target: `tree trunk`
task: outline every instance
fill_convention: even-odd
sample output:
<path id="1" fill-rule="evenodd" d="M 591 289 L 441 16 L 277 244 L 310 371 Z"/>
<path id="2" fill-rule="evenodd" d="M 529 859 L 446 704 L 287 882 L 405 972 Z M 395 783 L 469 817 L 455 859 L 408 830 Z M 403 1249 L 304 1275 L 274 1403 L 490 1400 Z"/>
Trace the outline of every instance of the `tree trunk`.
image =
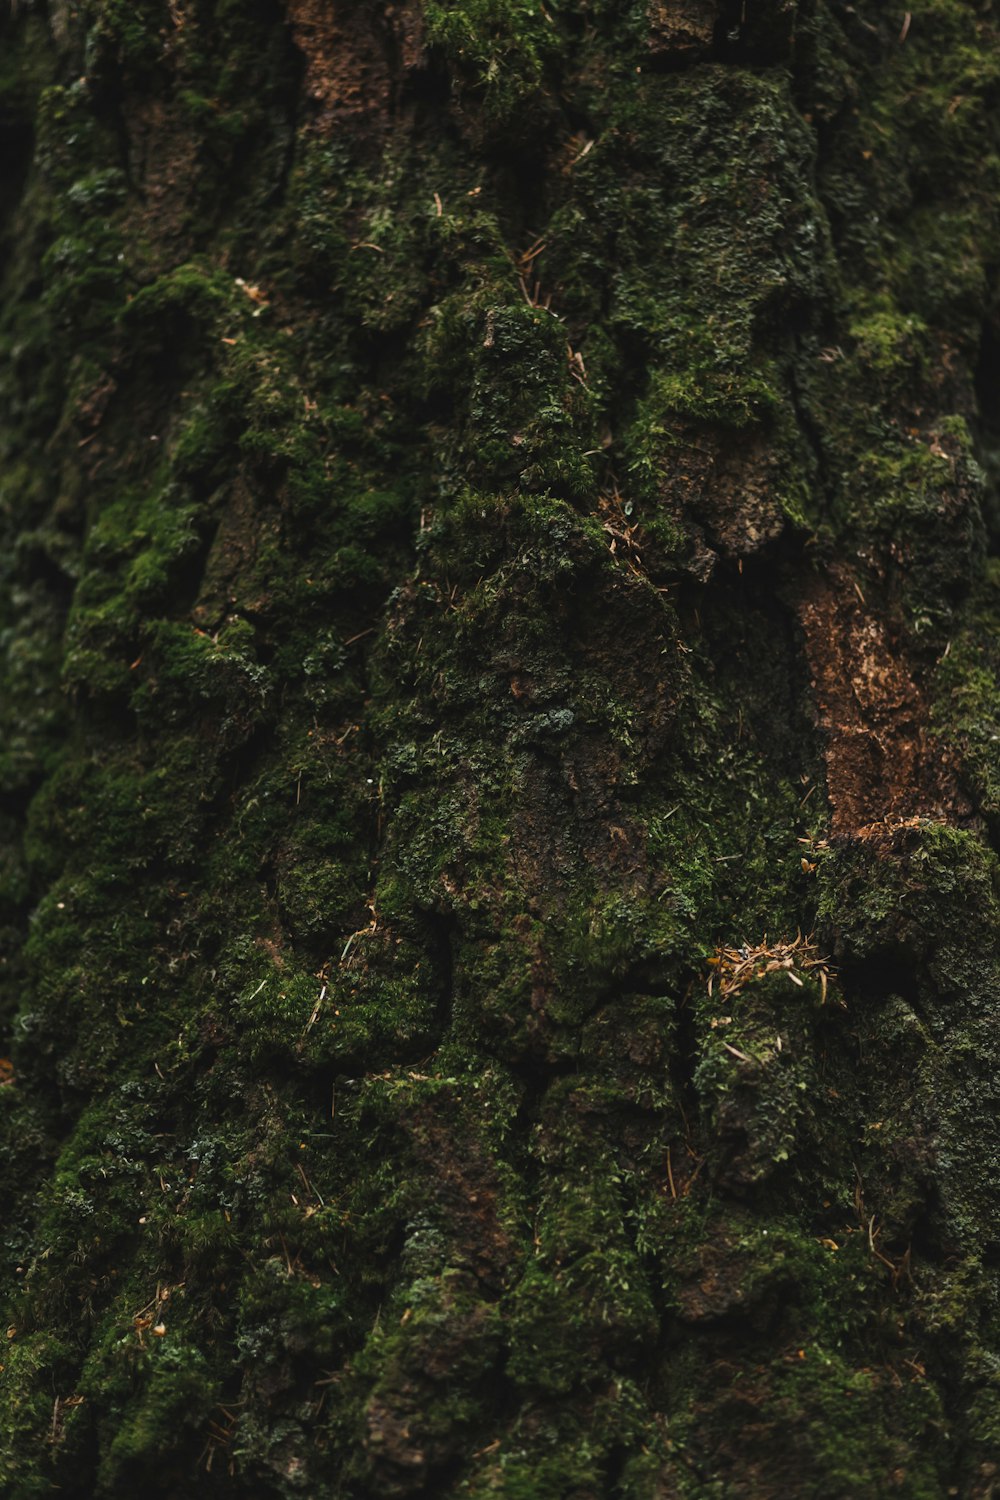
<path id="1" fill-rule="evenodd" d="M 0 1488 L 5 1496 L 506 1497 L 511 1500 L 991 1496 L 1000 1473 L 1000 569 L 994 459 L 1000 448 L 1000 39 L 991 3 L 780 0 L 13 0 L 0 13 L 0 570 L 0 882 L 3 1169 Z"/>

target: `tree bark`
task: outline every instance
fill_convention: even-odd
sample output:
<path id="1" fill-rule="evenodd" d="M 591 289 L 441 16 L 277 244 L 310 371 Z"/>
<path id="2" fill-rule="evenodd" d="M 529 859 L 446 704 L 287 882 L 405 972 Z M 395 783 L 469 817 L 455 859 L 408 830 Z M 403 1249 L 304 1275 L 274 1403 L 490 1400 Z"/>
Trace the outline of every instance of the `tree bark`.
<path id="1" fill-rule="evenodd" d="M 398 0 L 22 0 L 0 9 L 0 935 L 2 1181 L 0 1488 L 5 1496 L 487 1497 L 539 1500 L 990 1495 L 1000 1474 L 1000 687 L 997 443 L 1000 432 L 1000 39 L 992 3 L 780 0 Z"/>

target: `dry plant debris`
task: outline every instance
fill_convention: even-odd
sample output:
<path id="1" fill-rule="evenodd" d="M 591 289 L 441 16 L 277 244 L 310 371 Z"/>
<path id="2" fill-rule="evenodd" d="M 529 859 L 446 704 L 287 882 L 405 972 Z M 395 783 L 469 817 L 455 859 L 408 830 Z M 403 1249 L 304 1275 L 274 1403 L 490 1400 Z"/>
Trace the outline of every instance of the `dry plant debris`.
<path id="1" fill-rule="evenodd" d="M 749 984 L 775 972 L 786 972 L 791 982 L 801 988 L 806 977 L 816 980 L 820 986 L 822 1002 L 826 1003 L 829 981 L 834 973 L 827 958 L 821 955 L 812 935 L 797 934 L 793 941 L 769 943 L 766 933 L 762 943 L 755 947 L 743 946 L 738 948 L 719 946 L 708 962 L 710 972 L 707 983 L 709 996 L 717 993 L 722 999 L 728 999 L 738 994 Z"/>

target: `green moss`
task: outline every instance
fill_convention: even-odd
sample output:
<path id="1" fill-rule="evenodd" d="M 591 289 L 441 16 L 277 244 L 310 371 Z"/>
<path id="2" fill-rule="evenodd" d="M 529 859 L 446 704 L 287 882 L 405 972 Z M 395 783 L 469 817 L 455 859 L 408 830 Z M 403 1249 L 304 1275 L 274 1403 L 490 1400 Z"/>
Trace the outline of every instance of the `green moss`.
<path id="1" fill-rule="evenodd" d="M 833 852 L 821 865 L 819 918 L 834 926 L 845 953 L 863 958 L 887 949 L 906 952 L 915 959 L 924 958 L 937 942 L 953 940 L 962 911 L 976 910 L 987 922 L 995 904 L 995 858 L 974 833 L 928 820 L 918 828 L 904 829 L 886 844 L 877 841 Z"/>
<path id="2" fill-rule="evenodd" d="M 992 32 L 968 6 L 932 0 L 901 27 L 871 4 L 855 12 L 759 5 L 694 59 L 670 52 L 646 6 L 425 5 L 421 37 L 344 12 L 335 38 L 277 24 L 269 7 L 95 4 L 53 18 L 66 62 L 52 62 L 38 16 L 4 14 L 0 93 L 27 146 L 2 201 L 0 632 L 0 1005 L 17 1081 L 0 1069 L 5 1208 L 0 1284 L 11 1322 L 0 1474 L 15 1496 L 146 1488 L 229 1494 L 720 1495 L 735 1490 L 935 1494 L 976 1484 L 996 1445 L 992 1245 L 997 1238 L 995 861 L 981 834 L 928 820 L 824 847 L 829 816 L 797 613 L 813 557 L 863 569 L 864 603 L 900 644 L 942 659 L 926 687 L 983 816 L 993 818 L 993 597 L 979 582 L 983 548 L 971 381 L 995 227 Z M 816 922 L 841 971 L 827 989 L 772 974 L 721 1004 L 704 965 L 716 947 L 808 932 Z M 298 95 L 302 44 L 324 61 L 328 44 L 375 80 L 394 47 L 392 120 L 337 94 L 334 131 Z"/>
<path id="3" fill-rule="evenodd" d="M 20 1500 L 33 1500 L 51 1490 L 50 1482 L 38 1469 L 36 1460 L 37 1442 L 52 1428 L 54 1399 L 48 1389 L 54 1381 L 57 1388 L 65 1382 L 66 1396 L 76 1395 L 67 1372 L 73 1368 L 66 1345 L 49 1333 L 22 1334 L 14 1324 L 7 1334 L 0 1380 L 0 1407 L 3 1411 L 4 1430 L 8 1437 L 4 1455 L 0 1463 L 0 1479 L 8 1493 Z M 76 1405 L 62 1414 L 71 1451 L 78 1446 L 72 1441 L 85 1422 L 85 1416 Z M 56 1428 L 61 1428 L 57 1411 Z"/>
<path id="4" fill-rule="evenodd" d="M 630 1363 L 654 1336 L 654 1313 L 642 1269 L 624 1236 L 617 1194 L 617 1175 L 609 1162 L 601 1172 L 567 1173 L 539 1205 L 533 1231 L 534 1252 L 509 1299 L 508 1326 L 511 1349 L 508 1373 L 522 1387 L 559 1396 L 594 1379 L 598 1372 L 622 1359 Z"/>
<path id="5" fill-rule="evenodd" d="M 148 1368 L 141 1373 L 142 1393 L 138 1400 L 133 1399 L 128 1417 L 112 1436 L 98 1478 L 98 1485 L 109 1494 L 122 1485 L 163 1484 L 164 1460 L 173 1457 L 189 1435 L 200 1436 L 207 1417 L 216 1405 L 217 1386 L 197 1349 L 171 1346 L 169 1330 L 148 1357 Z M 98 1374 L 98 1389 L 105 1393 L 115 1375 L 104 1369 Z"/>
<path id="6" fill-rule="evenodd" d="M 966 625 L 952 640 L 938 664 L 934 680 L 935 696 L 935 724 L 943 742 L 956 744 L 961 754 L 965 776 L 979 812 L 988 819 L 992 829 L 998 812 L 998 746 L 1000 742 L 1000 703 L 997 698 L 998 668 L 995 652 L 996 631 L 995 616 L 998 571 L 995 561 L 989 561 Z"/>
<path id="7" fill-rule="evenodd" d="M 178 320 L 190 320 L 198 331 L 214 332 L 221 316 L 236 299 L 231 280 L 211 268 L 190 262 L 174 269 L 141 288 L 130 299 L 122 313 L 122 320 L 127 329 L 136 331 L 133 337 L 149 337 L 169 331 L 176 337 Z"/>
<path id="8" fill-rule="evenodd" d="M 922 378 L 928 355 L 927 325 L 914 316 L 900 316 L 892 310 L 885 308 L 851 324 L 850 334 L 858 363 L 876 376 L 884 393 L 890 397 L 914 379 Z"/>
<path id="9" fill-rule="evenodd" d="M 162 7 L 157 0 L 146 0 L 139 6 L 127 5 L 121 0 L 92 0 L 85 10 L 93 28 L 88 41 L 92 50 L 119 49 L 132 66 L 142 68 L 152 65 L 160 56 L 162 45 L 160 29 L 164 18 Z"/>
<path id="10" fill-rule="evenodd" d="M 513 124 L 517 111 L 536 99 L 546 54 L 556 49 L 552 18 L 530 0 L 464 0 L 461 6 L 444 6 L 429 0 L 422 6 L 429 42 L 441 49 L 459 78 L 469 88 L 491 122 Z"/>

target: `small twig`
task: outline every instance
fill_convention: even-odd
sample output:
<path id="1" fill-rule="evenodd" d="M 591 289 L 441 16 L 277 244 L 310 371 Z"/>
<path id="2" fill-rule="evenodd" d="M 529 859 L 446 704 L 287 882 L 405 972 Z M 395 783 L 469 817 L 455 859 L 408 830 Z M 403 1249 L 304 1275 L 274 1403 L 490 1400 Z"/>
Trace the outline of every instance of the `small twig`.
<path id="1" fill-rule="evenodd" d="M 702 1169 L 705 1163 L 705 1158 L 703 1157 L 697 1159 L 694 1169 L 683 1184 L 683 1189 L 682 1196 L 687 1196 L 692 1186 Z"/>
<path id="2" fill-rule="evenodd" d="M 733 1055 L 740 1060 L 752 1065 L 757 1060 L 727 1042 L 723 1041 L 723 1046 Z"/>
<path id="3" fill-rule="evenodd" d="M 546 244 L 544 237 L 539 237 L 529 249 L 520 256 L 519 263 L 522 267 L 528 267 L 533 260 L 545 250 Z"/>
<path id="4" fill-rule="evenodd" d="M 296 1166 L 300 1176 L 307 1191 L 315 1196 L 319 1202 L 321 1207 L 325 1207 L 325 1203 L 322 1196 L 310 1181 L 301 1163 L 297 1162 Z"/>
<path id="5" fill-rule="evenodd" d="M 324 983 L 319 994 L 312 1013 L 306 1025 L 307 1032 L 313 1026 L 317 1019 L 323 1002 L 328 992 L 328 986 Z"/>

